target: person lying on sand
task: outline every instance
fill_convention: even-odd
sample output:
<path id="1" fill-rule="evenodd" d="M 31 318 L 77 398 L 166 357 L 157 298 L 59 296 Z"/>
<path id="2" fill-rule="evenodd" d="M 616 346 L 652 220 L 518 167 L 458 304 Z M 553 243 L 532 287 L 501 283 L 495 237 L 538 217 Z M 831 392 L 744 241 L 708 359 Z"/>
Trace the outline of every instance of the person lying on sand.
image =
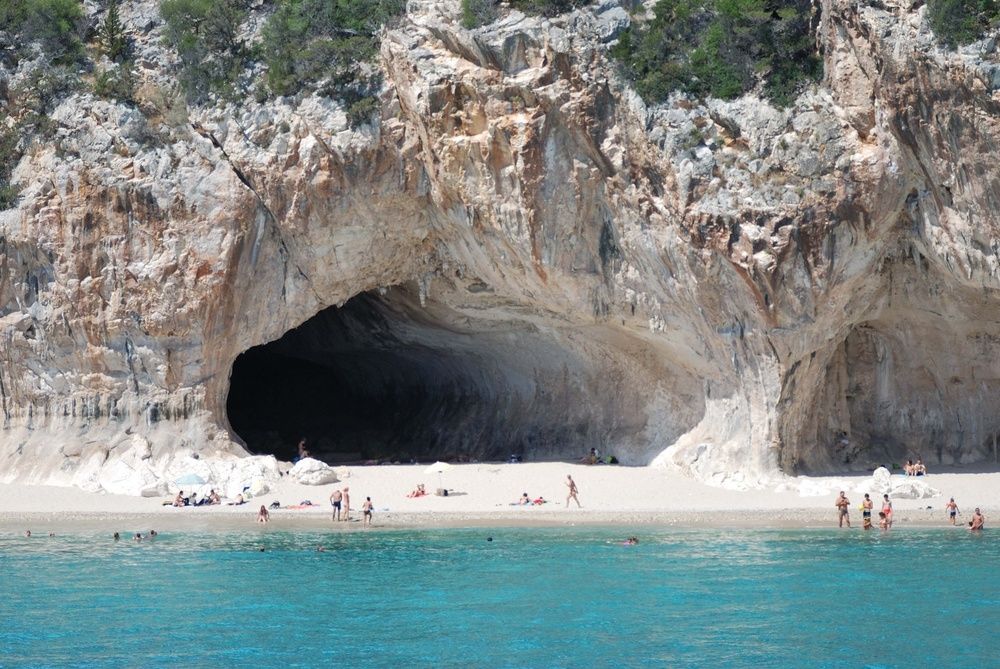
<path id="1" fill-rule="evenodd" d="M 241 505 L 245 503 L 245 501 L 242 494 L 238 494 L 234 501 L 228 502 L 227 505 Z"/>
<path id="2" fill-rule="evenodd" d="M 542 505 L 548 502 L 541 496 L 539 496 L 539 497 L 533 500 L 532 503 L 534 505 Z"/>
<path id="3" fill-rule="evenodd" d="M 416 489 L 407 495 L 407 497 L 412 498 L 421 497 L 427 495 L 427 493 L 425 489 L 425 485 L 421 483 L 417 485 Z"/>
<path id="4" fill-rule="evenodd" d="M 525 491 L 512 505 L 529 505 L 533 503 Z"/>

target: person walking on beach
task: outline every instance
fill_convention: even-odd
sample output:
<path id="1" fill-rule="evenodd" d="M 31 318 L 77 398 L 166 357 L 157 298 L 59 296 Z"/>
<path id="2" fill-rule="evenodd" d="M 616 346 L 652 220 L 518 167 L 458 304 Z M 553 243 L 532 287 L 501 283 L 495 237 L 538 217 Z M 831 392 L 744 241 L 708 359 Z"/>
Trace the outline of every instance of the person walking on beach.
<path id="1" fill-rule="evenodd" d="M 577 495 L 579 491 L 575 482 L 570 475 L 567 475 L 567 480 L 566 484 L 568 488 L 568 494 L 566 502 L 566 506 L 568 509 L 571 498 L 578 504 L 578 508 L 582 508 Z"/>
<path id="2" fill-rule="evenodd" d="M 969 525 L 970 525 L 970 531 L 981 531 L 984 529 L 985 519 L 980 510 L 980 508 L 976 507 L 975 510 Z"/>
<path id="3" fill-rule="evenodd" d="M 956 525 L 956 517 L 958 513 L 958 508 L 953 496 L 945 506 L 946 510 L 948 513 L 951 525 Z"/>
<path id="4" fill-rule="evenodd" d="M 367 526 L 371 526 L 373 510 L 373 505 L 370 497 L 366 497 L 366 501 L 364 502 L 362 507 L 363 517 L 363 525 Z"/>
<path id="5" fill-rule="evenodd" d="M 330 503 L 333 508 L 332 515 L 332 520 L 335 522 L 340 520 L 342 499 L 344 494 L 338 489 L 334 489 L 330 496 Z"/>
<path id="6" fill-rule="evenodd" d="M 887 524 L 891 528 L 893 521 L 893 511 L 892 504 L 889 498 L 889 494 L 884 494 L 883 498 L 884 498 L 882 511 L 885 515 Z"/>
<path id="7" fill-rule="evenodd" d="M 350 506 L 349 487 L 345 486 L 342 490 L 343 518 L 344 521 L 350 521 Z"/>
<path id="8" fill-rule="evenodd" d="M 838 509 L 838 526 L 842 528 L 845 520 L 849 529 L 851 526 L 849 516 L 849 508 L 850 502 L 846 497 L 844 491 L 840 491 L 839 495 L 835 502 L 835 505 Z"/>

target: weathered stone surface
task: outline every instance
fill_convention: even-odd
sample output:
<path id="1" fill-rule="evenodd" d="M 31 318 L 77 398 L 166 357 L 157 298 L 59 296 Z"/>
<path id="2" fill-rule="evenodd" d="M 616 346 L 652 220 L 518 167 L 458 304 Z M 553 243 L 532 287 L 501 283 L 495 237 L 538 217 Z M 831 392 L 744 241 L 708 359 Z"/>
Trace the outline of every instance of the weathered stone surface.
<path id="1" fill-rule="evenodd" d="M 327 464 L 313 458 L 304 458 L 296 462 L 288 474 L 292 479 L 299 483 L 306 485 L 323 485 L 336 482 L 338 481 L 337 473 Z"/>
<path id="2" fill-rule="evenodd" d="M 138 110 L 75 94 L 55 111 L 56 140 L 30 150 L 14 174 L 24 193 L 17 208 L 0 214 L 0 478 L 144 493 L 171 479 L 180 460 L 195 454 L 233 491 L 251 479 L 278 475 L 273 458 L 250 466 L 227 414 L 230 372 L 237 356 L 364 292 L 389 315 L 371 329 L 370 367 L 352 372 L 373 403 L 395 396 L 387 378 L 445 402 L 412 418 L 429 456 L 459 452 L 487 458 L 514 447 L 536 458 L 575 457 L 593 445 L 629 464 L 658 462 L 722 485 L 758 485 L 775 473 L 865 468 L 918 453 L 934 464 L 981 460 L 1000 432 L 997 187 L 1000 127 L 994 56 L 985 49 L 949 54 L 935 47 L 919 8 L 891 0 L 873 5 L 823 0 L 820 29 L 826 79 L 782 111 L 751 95 L 732 102 L 685 100 L 648 108 L 619 78 L 605 51 L 624 18 L 611 2 L 549 21 L 512 13 L 491 28 L 469 33 L 458 26 L 456 2 L 411 2 L 411 15 L 383 39 L 381 58 L 387 81 L 380 123 L 351 130 L 338 103 L 317 97 L 186 110 L 170 87 L 174 58 L 160 47 L 154 2 L 125 3 L 124 18 L 138 31 L 142 81 Z M 409 369 L 383 362 L 426 353 Z"/>

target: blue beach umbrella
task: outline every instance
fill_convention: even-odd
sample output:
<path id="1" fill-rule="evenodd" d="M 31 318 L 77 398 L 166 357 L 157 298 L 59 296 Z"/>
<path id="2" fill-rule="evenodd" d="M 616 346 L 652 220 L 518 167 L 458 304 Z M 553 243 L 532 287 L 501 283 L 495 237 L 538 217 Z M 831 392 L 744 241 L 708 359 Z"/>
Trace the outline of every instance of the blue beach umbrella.
<path id="1" fill-rule="evenodd" d="M 193 473 L 188 473 L 176 479 L 175 483 L 179 485 L 194 486 L 198 486 L 206 484 L 207 482 L 204 478 L 197 474 Z"/>

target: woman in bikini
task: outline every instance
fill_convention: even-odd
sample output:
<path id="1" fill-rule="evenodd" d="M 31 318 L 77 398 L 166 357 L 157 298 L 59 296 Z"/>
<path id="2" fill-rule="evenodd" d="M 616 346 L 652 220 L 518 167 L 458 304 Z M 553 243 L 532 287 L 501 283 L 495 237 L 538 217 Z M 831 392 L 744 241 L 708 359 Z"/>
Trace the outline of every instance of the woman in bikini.
<path id="1" fill-rule="evenodd" d="M 885 515 L 886 520 L 888 529 L 892 527 L 893 521 L 893 511 L 892 504 L 889 498 L 889 494 L 884 494 L 883 498 L 884 498 L 882 511 Z"/>

